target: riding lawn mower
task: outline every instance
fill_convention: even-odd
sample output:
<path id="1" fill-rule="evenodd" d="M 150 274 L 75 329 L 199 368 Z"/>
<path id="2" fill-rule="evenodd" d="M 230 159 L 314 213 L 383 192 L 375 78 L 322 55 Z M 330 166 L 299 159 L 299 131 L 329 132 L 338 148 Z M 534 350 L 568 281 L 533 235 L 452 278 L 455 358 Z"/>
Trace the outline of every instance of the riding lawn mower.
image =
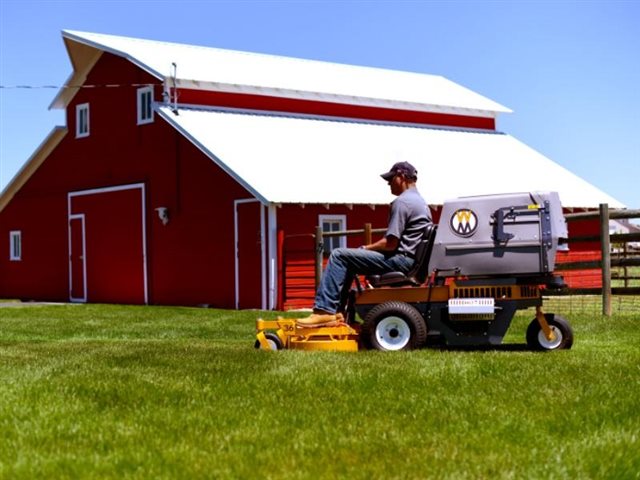
<path id="1" fill-rule="evenodd" d="M 414 268 L 408 273 L 393 272 L 365 277 L 364 286 L 358 279 L 345 302 L 345 321 L 335 326 L 310 328 L 297 326 L 295 319 L 256 320 L 256 348 L 268 350 L 288 349 L 309 350 L 352 351 L 367 349 L 390 351 L 414 349 L 429 345 L 441 345 L 453 347 L 483 347 L 500 345 L 517 310 L 533 308 L 536 312 L 525 334 L 528 348 L 545 351 L 572 348 L 573 332 L 567 320 L 556 314 L 542 312 L 542 290 L 564 288 L 563 278 L 553 274 L 557 250 L 565 247 L 568 234 L 558 194 L 554 192 L 534 192 L 456 198 L 444 203 L 438 225 L 428 224 L 416 253 Z"/>

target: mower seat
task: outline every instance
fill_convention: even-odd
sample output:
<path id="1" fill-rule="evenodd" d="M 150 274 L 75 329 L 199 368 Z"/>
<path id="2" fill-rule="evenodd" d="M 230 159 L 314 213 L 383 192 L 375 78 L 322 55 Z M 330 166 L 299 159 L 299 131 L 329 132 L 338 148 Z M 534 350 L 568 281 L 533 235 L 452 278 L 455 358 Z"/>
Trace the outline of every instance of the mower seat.
<path id="1" fill-rule="evenodd" d="M 410 271 L 406 273 L 398 272 L 390 272 L 379 275 L 370 275 L 366 277 L 367 281 L 375 288 L 383 286 L 404 286 L 409 285 L 414 286 L 418 286 L 424 283 L 428 275 L 427 269 L 434 241 L 437 228 L 437 224 L 429 223 L 425 228 L 422 238 L 417 248 L 414 265 Z"/>

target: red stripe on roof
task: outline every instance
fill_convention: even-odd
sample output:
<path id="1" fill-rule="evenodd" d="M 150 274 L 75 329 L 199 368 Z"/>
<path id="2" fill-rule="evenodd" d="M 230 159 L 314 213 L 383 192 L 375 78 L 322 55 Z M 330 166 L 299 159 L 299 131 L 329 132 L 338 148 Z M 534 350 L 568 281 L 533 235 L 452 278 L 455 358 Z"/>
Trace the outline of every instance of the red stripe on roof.
<path id="1" fill-rule="evenodd" d="M 495 119 L 486 117 L 406 110 L 345 104 L 278 97 L 262 95 L 187 89 L 179 89 L 178 99 L 181 104 L 203 105 L 266 111 L 317 115 L 369 120 L 407 123 L 490 130 L 495 130 Z"/>

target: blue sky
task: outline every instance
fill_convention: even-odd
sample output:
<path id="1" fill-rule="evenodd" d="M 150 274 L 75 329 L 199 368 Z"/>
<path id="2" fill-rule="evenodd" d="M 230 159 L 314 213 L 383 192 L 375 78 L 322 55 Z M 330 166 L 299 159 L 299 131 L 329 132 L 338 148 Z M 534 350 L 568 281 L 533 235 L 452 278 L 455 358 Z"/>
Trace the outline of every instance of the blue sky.
<path id="1" fill-rule="evenodd" d="M 0 0 L 0 86 L 0 162 L 0 190 L 4 188 L 55 125 L 64 124 L 63 111 L 47 109 L 58 90 L 47 88 L 9 88 L 19 85 L 40 86 L 64 84 L 72 70 L 59 31 L 67 29 L 120 35 L 442 75 L 515 110 L 498 118 L 499 127 L 629 206 L 640 209 L 640 15 L 640 0 L 576 1 L 557 0 L 539 1 L 304 1 L 104 0 Z"/>

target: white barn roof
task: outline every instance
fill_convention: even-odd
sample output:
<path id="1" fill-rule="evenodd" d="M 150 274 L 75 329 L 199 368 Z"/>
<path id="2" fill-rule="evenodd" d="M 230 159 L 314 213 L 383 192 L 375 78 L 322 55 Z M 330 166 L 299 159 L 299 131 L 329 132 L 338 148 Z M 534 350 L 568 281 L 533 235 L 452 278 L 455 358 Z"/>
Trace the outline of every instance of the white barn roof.
<path id="1" fill-rule="evenodd" d="M 407 160 L 415 164 L 420 172 L 420 187 L 428 201 L 438 205 L 448 198 L 480 194 L 541 190 L 559 191 L 564 207 L 594 207 L 601 203 L 622 207 L 620 202 L 512 137 L 498 132 L 430 128 L 430 127 L 259 114 L 180 108 L 180 116 L 173 115 L 168 107 L 159 107 L 159 113 L 258 198 L 267 203 L 318 203 L 385 204 L 392 199 L 387 187 L 378 175 L 396 161 Z M 176 87 L 261 95 L 398 109 L 496 118 L 498 114 L 511 111 L 497 103 L 440 76 L 413 73 L 195 46 L 76 31 L 62 31 L 74 70 L 67 85 L 81 84 L 104 51 L 126 58 L 167 85 L 173 85 L 172 64 L 177 66 Z M 63 87 L 51 105 L 65 108 L 77 90 Z"/>
<path id="2" fill-rule="evenodd" d="M 97 59 L 95 52 L 105 51 L 128 59 L 163 82 L 171 78 L 172 64 L 176 64 L 176 82 L 178 87 L 263 95 L 399 109 L 469 115 L 495 118 L 498 113 L 511 111 L 505 107 L 441 76 L 392 70 L 237 51 L 100 34 L 65 30 L 63 34 L 77 77 L 72 77 L 69 83 L 81 80 L 83 71 L 88 70 Z M 63 89 L 52 103 L 52 107 L 63 108 L 73 96 L 74 90 Z"/>
<path id="3" fill-rule="evenodd" d="M 600 203 L 607 203 L 612 207 L 624 207 L 618 201 L 509 135 L 496 132 L 485 132 L 361 122 L 327 120 L 260 114 L 235 113 L 209 110 L 180 109 L 177 116 L 167 107 L 160 107 L 160 114 L 238 181 L 265 203 L 368 204 L 387 204 L 393 199 L 386 184 L 379 176 L 397 161 L 406 160 L 415 165 L 419 173 L 419 188 L 429 203 L 440 204 L 446 199 L 461 196 L 543 190 L 558 191 L 564 207 L 595 207 Z"/>

